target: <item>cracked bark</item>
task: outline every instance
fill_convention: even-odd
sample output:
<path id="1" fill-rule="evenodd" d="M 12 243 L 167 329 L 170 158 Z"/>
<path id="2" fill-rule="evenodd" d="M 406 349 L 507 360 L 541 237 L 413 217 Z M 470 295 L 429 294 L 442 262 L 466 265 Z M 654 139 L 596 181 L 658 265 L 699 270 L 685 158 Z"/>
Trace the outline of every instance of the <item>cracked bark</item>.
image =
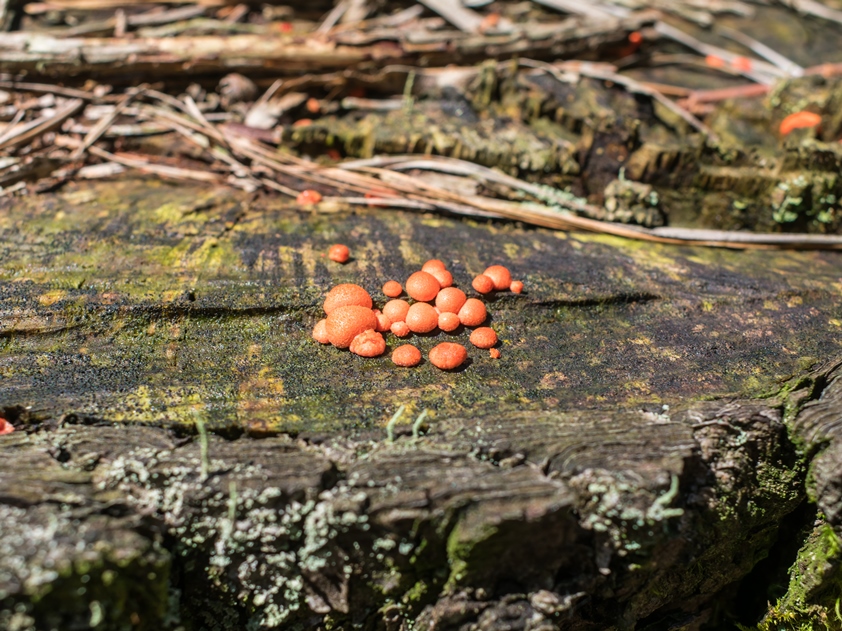
<path id="1" fill-rule="evenodd" d="M 0 439 L 0 628 L 195 629 L 289 628 L 568 629 L 698 628 L 716 618 L 740 582 L 769 580 L 749 573 L 787 534 L 780 525 L 804 507 L 806 490 L 838 533 L 839 460 L 834 436 L 839 415 L 839 369 L 833 362 L 840 314 L 838 256 L 832 253 L 731 252 L 646 246 L 611 239 L 371 210 L 354 215 L 303 215 L 269 200 L 250 203 L 236 194 L 126 181 L 67 190 L 47 198 L 4 201 L 0 409 L 19 430 Z M 504 343 L 497 363 L 472 350 L 473 364 L 458 374 L 441 373 L 428 366 L 397 372 L 386 359 L 361 360 L 315 344 L 309 337 L 324 291 L 336 282 L 357 281 L 374 291 L 387 278 L 402 278 L 432 256 L 447 259 L 462 286 L 490 260 L 506 264 L 527 283 L 527 293 L 488 301 L 493 323 Z M 340 237 L 352 246 L 355 263 L 331 267 L 319 254 Z M 410 410 L 393 443 L 386 443 L 383 425 L 400 402 Z M 206 480 L 202 479 L 202 443 L 193 433 L 196 417 L 210 427 Z M 834 582 L 833 559 L 813 575 L 818 595 Z M 410 420 L 426 406 L 431 412 L 420 438 L 412 437 Z M 426 353 L 436 338 L 415 339 Z M 811 462 L 815 486 L 805 487 Z"/>

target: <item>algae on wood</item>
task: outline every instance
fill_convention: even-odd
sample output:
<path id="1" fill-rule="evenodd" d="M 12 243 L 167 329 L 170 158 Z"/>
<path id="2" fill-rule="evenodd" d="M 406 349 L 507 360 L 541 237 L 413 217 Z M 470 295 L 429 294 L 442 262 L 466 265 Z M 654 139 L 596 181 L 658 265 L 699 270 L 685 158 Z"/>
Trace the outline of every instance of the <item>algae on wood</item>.
<path id="1" fill-rule="evenodd" d="M 808 491 L 838 535 L 834 446 L 816 457 L 838 414 L 839 381 L 832 365 L 809 374 L 811 365 L 838 355 L 842 322 L 839 255 L 830 252 L 733 252 L 626 241 L 370 208 L 356 214 L 306 212 L 231 192 L 134 181 L 71 188 L 37 201 L 4 201 L 0 407 L 19 430 L 0 441 L 0 504 L 12 535 L 0 557 L 3 620 L 20 628 L 506 628 L 512 618 L 553 629 L 698 628 L 705 620 L 717 621 L 733 584 L 752 584 L 767 578 L 750 573 L 792 530 L 808 531 L 816 510 L 804 499 Z M 502 359 L 472 349 L 470 365 L 454 374 L 430 366 L 398 370 L 387 358 L 360 359 L 309 338 L 325 292 L 333 283 L 360 281 L 381 303 L 377 290 L 388 277 L 402 280 L 429 257 L 443 258 L 462 286 L 492 261 L 509 265 L 527 291 L 488 299 L 492 325 L 502 340 Z M 56 576 L 43 555 L 41 532 L 63 541 L 62 569 Z M 331 242 L 351 245 L 354 260 L 345 267 L 322 256 Z M 230 439 L 244 432 L 271 438 L 228 440 L 215 436 L 186 438 L 198 420 Z M 393 444 L 382 425 L 402 403 L 409 409 Z M 416 440 L 409 425 L 424 407 L 431 411 Z M 747 624 L 763 612 L 744 607 L 735 616 Z M 60 607 L 67 590 L 77 589 L 72 606 Z M 415 337 L 425 353 L 438 339 Z M 131 587 L 145 574 L 149 592 Z M 805 486 L 811 465 L 816 488 Z"/>
<path id="2" fill-rule="evenodd" d="M 514 225 L 460 221 L 403 212 L 366 210 L 356 214 L 306 215 L 268 200 L 257 204 L 236 193 L 124 182 L 66 190 L 45 204 L 22 200 L 6 204 L 1 223 L 6 239 L 2 254 L 2 405 L 33 416 L 90 418 L 192 427 L 196 411 L 204 414 L 211 428 L 233 432 L 308 432 L 380 425 L 403 403 L 415 414 L 428 407 L 435 415 L 459 415 L 493 408 L 501 412 L 639 403 L 661 403 L 733 393 L 756 395 L 774 391 L 785 378 L 840 348 L 839 324 L 842 320 L 838 257 L 834 253 L 736 252 L 648 245 L 616 239 L 520 228 Z M 527 288 L 521 296 L 503 293 L 488 299 L 490 321 L 503 342 L 500 362 L 473 348 L 467 370 L 443 373 L 426 364 L 415 370 L 399 370 L 385 357 L 366 360 L 316 343 L 309 337 L 327 290 L 339 282 L 358 282 L 370 290 L 379 306 L 385 301 L 378 289 L 389 277 L 402 281 L 427 258 L 442 258 L 452 267 L 457 285 L 464 287 L 491 262 L 507 264 Z M 337 240 L 350 245 L 354 259 L 347 266 L 334 265 L 323 254 Z M 450 335 L 413 337 L 424 353 L 443 338 L 467 342 L 466 330 Z"/>

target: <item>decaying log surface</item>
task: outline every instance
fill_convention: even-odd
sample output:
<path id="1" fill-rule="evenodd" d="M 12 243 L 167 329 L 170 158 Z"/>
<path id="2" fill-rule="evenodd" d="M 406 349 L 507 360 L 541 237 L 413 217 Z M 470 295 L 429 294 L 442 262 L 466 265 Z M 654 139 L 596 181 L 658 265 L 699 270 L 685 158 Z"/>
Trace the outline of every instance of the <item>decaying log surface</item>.
<path id="1" fill-rule="evenodd" d="M 197 629 L 285 628 L 457 629 L 695 629 L 732 620 L 753 624 L 770 601 L 780 603 L 767 620 L 820 620 L 832 616 L 838 563 L 838 448 L 833 438 L 839 416 L 840 258 L 833 252 L 736 252 L 665 246 L 388 210 L 320 206 L 321 215 L 235 192 L 129 180 L 67 187 L 55 195 L 1 201 L 0 408 L 18 430 L 0 438 L 0 629 Z M 499 361 L 474 348 L 464 370 L 446 374 L 428 365 L 398 371 L 387 358 L 361 359 L 309 339 L 326 289 L 340 282 L 360 282 L 383 304 L 378 289 L 389 277 L 400 280 L 433 256 L 448 262 L 460 287 L 492 261 L 505 264 L 527 285 L 523 295 L 503 294 L 487 302 L 502 343 Z M 337 240 L 350 245 L 355 260 L 341 267 L 321 255 Z M 822 563 L 796 562 L 790 578 L 810 591 L 774 593 L 793 561 L 815 558 L 820 548 Z M 391 443 L 383 426 L 401 403 L 408 409 Z M 430 413 L 416 438 L 410 424 L 424 408 Z M 425 354 L 442 336 L 413 338 Z"/>
<path id="2" fill-rule="evenodd" d="M 131 181 L 74 186 L 52 197 L 2 201 L 2 325 L 3 406 L 24 410 L 32 418 L 74 416 L 192 427 L 198 412 L 212 429 L 227 432 L 294 432 L 348 429 L 383 424 L 400 404 L 407 404 L 407 417 L 428 407 L 433 413 L 466 414 L 491 408 L 501 412 L 618 404 L 659 403 L 729 394 L 756 396 L 777 391 L 782 382 L 839 349 L 838 322 L 842 320 L 838 254 L 831 252 L 734 252 L 649 245 L 609 238 L 366 208 L 353 215 L 323 203 L 320 210 L 334 214 L 302 214 L 278 201 L 255 201 L 237 192 Z M 451 374 L 432 370 L 397 371 L 386 357 L 364 360 L 315 344 L 309 337 L 327 290 L 340 282 L 356 282 L 367 288 L 382 307 L 381 285 L 391 277 L 402 281 L 428 258 L 440 258 L 452 266 L 457 285 L 469 289 L 471 279 L 495 261 L 506 265 L 525 282 L 525 294 L 502 293 L 488 299 L 489 318 L 501 338 L 504 360 L 497 362 L 475 348 L 469 369 Z M 344 267 L 327 260 L 326 249 L 339 240 L 352 248 L 354 260 Z M 412 338 L 425 353 L 442 339 L 441 335 Z M 459 331 L 449 339 L 467 343 L 468 331 Z"/>
<path id="3" fill-rule="evenodd" d="M 478 621 L 482 628 L 501 629 L 514 617 L 520 628 L 620 629 L 659 628 L 667 621 L 698 624 L 709 618 L 724 589 L 744 577 L 779 537 L 780 521 L 803 500 L 803 472 L 775 405 L 746 401 L 695 404 L 669 413 L 604 411 L 456 418 L 440 421 L 419 441 L 403 434 L 391 445 L 369 431 L 353 438 L 208 440 L 208 479 L 202 479 L 201 441 L 177 442 L 164 429 L 65 425 L 3 441 L 3 589 L 19 624 L 34 618 L 36 628 L 69 628 L 100 615 L 112 629 L 130 621 L 143 630 L 165 628 L 166 619 L 180 616 L 190 628 L 233 629 L 248 624 L 271 628 L 360 623 L 366 628 L 462 628 Z M 167 607 L 166 593 L 171 580 L 181 587 L 180 601 Z M 89 595 L 79 599 L 72 590 L 82 581 Z M 122 593 L 119 608 L 110 601 Z"/>

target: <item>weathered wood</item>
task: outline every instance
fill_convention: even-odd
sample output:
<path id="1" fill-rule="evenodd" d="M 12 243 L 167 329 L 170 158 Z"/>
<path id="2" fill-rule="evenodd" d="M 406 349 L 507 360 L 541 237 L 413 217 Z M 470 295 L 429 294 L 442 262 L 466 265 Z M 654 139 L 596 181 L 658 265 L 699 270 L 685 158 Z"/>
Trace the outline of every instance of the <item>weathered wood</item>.
<path id="1" fill-rule="evenodd" d="M 801 599 L 815 620 L 833 611 L 824 594 L 835 583 L 838 471 L 832 448 L 814 460 L 812 493 L 828 520 L 807 537 L 816 512 L 804 499 L 808 465 L 839 418 L 834 365 L 809 372 L 811 366 L 838 355 L 840 257 L 832 252 L 734 252 L 646 245 L 615 239 L 377 209 L 319 214 L 229 191 L 125 180 L 68 187 L 57 195 L 1 201 L 0 410 L 18 429 L 0 440 L 0 547 L 0 623 L 12 628 L 202 629 L 278 628 L 499 629 L 691 629 L 718 616 L 736 584 L 766 587 L 770 577 L 751 571 L 796 531 L 804 542 L 801 560 L 823 549 L 825 565 L 792 570 L 793 582 L 809 576 L 814 589 Z M 462 288 L 490 262 L 506 263 L 526 284 L 526 293 L 489 299 L 490 320 L 502 339 L 501 360 L 472 348 L 467 368 L 446 374 L 428 365 L 400 371 L 386 358 L 361 359 L 309 339 L 326 289 L 339 282 L 360 282 L 382 303 L 378 288 L 388 277 L 401 280 L 431 256 L 446 260 Z M 354 260 L 344 267 L 321 256 L 337 240 L 351 245 Z M 409 409 L 393 443 L 386 442 L 385 422 L 400 403 Z M 751 624 L 763 611 L 739 604 L 736 619 Z M 431 410 L 416 440 L 409 425 L 424 408 Z M 197 420 L 228 438 L 195 436 Z M 439 337 L 413 337 L 425 354 Z M 794 557 L 771 555 L 781 572 Z"/>
<path id="2" fill-rule="evenodd" d="M 85 624 L 97 606 L 111 628 L 169 629 L 180 616 L 192 629 L 291 628 L 332 623 L 347 629 L 353 620 L 364 627 L 462 629 L 475 620 L 489 629 L 503 629 L 513 609 L 523 621 L 543 622 L 547 629 L 630 629 L 640 622 L 703 621 L 711 615 L 721 588 L 745 576 L 776 539 L 780 519 L 801 502 L 803 472 L 774 405 L 739 401 L 693 405 L 675 411 L 592 411 L 441 419 L 420 440 L 403 433 L 393 444 L 384 443 L 380 432 L 358 434 L 355 438 L 208 440 L 208 479 L 202 479 L 201 439 L 175 444 L 164 429 L 65 425 L 0 442 L 6 555 L 0 556 L 0 583 L 9 611 L 20 605 L 17 619 L 62 628 Z M 64 546 L 55 553 L 67 567 L 63 581 L 90 585 L 92 594 L 73 597 L 74 607 L 58 607 L 62 594 L 54 579 L 33 587 L 25 577 L 46 572 L 41 527 L 55 511 L 52 535 L 60 542 L 131 524 L 130 539 L 81 551 Z M 153 604 L 133 595 L 116 611 L 109 598 L 155 562 Z M 100 591 L 113 555 L 125 560 L 112 593 Z M 178 585 L 181 598 L 167 612 L 159 591 Z M 161 549 L 157 532 L 167 535 L 169 554 Z M 21 467 L 27 468 L 29 483 L 19 487 Z M 60 479 L 75 485 L 71 493 L 60 491 Z"/>
<path id="3" fill-rule="evenodd" d="M 359 214 L 303 215 L 276 202 L 255 203 L 235 192 L 126 182 L 69 188 L 46 203 L 27 198 L 6 202 L 0 220 L 4 234 L 1 306 L 3 388 L 1 405 L 26 411 L 31 418 L 66 416 L 193 427 L 197 412 L 216 430 L 235 432 L 301 432 L 380 425 L 403 403 L 414 416 L 426 407 L 439 414 L 471 414 L 491 406 L 504 414 L 510 411 L 646 402 L 666 403 L 732 393 L 756 395 L 776 390 L 779 382 L 837 347 L 840 312 L 837 253 L 731 252 L 646 245 L 614 239 L 452 220 L 397 211 L 361 210 Z M 502 341 L 502 361 L 474 348 L 468 370 L 444 374 L 427 364 L 416 370 L 397 370 L 386 357 L 364 360 L 309 339 L 325 293 L 339 282 L 359 282 L 383 305 L 379 287 L 390 278 L 402 280 L 433 256 L 449 262 L 458 286 L 469 289 L 470 279 L 494 262 L 504 263 L 527 284 L 524 295 L 505 293 L 488 300 L 491 321 Z M 346 241 L 355 259 L 345 267 L 333 264 L 324 255 L 329 244 Z M 425 354 L 442 336 L 412 338 Z M 467 343 L 467 330 L 446 337 Z"/>
<path id="4" fill-rule="evenodd" d="M 46 34 L 6 33 L 0 42 L 0 72 L 55 78 L 90 77 L 113 80 L 128 73 L 135 82 L 142 75 L 153 77 L 182 77 L 187 64 L 193 74 L 228 72 L 240 72 L 258 75 L 298 75 L 302 73 L 354 68 L 366 62 L 401 63 L 442 65 L 456 61 L 474 61 L 492 56 L 501 59 L 521 54 L 575 57 L 585 55 L 596 47 L 622 44 L 629 32 L 653 21 L 653 12 L 642 11 L 607 23 L 572 17 L 532 26 L 528 38 L 519 34 L 501 35 L 464 34 L 458 31 L 439 31 L 430 34 L 430 41 L 416 41 L 401 32 L 376 33 L 367 41 L 354 32 L 329 38 L 317 34 L 291 35 L 268 29 L 264 33 L 221 36 L 216 35 L 138 38 L 134 39 L 82 37 L 58 38 Z"/>

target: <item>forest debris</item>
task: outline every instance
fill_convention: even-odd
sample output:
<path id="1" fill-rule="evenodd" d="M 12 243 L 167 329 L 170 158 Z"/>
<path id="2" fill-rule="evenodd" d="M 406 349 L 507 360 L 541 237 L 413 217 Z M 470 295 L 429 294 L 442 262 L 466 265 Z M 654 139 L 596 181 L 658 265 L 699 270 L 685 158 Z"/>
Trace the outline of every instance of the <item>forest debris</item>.
<path id="1" fill-rule="evenodd" d="M 842 24 L 842 11 L 827 6 L 815 0 L 780 0 L 781 3 L 790 7 L 799 12 Z"/>
<path id="2" fill-rule="evenodd" d="M 113 109 L 109 115 L 100 119 L 98 123 L 88 132 L 79 147 L 73 151 L 69 158 L 72 162 L 79 160 L 87 149 L 102 136 L 137 95 L 142 92 L 144 88 L 142 87 L 137 89 L 130 89 Z"/>
<path id="3" fill-rule="evenodd" d="M 454 2 L 450 0 L 418 0 L 424 5 L 435 12 L 440 15 L 453 25 L 465 32 L 471 33 L 478 32 L 482 23 L 482 17 L 475 12 L 463 6 L 458 2 Z"/>
<path id="4" fill-rule="evenodd" d="M 725 27 L 719 27 L 717 31 L 729 38 L 740 43 L 775 65 L 788 75 L 793 77 L 802 76 L 804 73 L 804 68 L 768 46 L 737 30 Z"/>
<path id="5" fill-rule="evenodd" d="M 19 127 L 10 124 L 0 137 L 0 149 L 22 144 L 29 142 L 46 132 L 54 129 L 60 125 L 68 118 L 80 110 L 84 104 L 81 99 L 71 99 L 53 113 L 43 115 L 36 119 Z"/>

